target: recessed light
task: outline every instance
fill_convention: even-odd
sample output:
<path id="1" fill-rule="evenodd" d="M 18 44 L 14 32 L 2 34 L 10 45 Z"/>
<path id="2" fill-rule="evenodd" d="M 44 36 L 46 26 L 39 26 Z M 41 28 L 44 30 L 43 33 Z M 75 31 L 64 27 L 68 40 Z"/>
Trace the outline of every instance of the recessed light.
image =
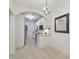
<path id="1" fill-rule="evenodd" d="M 25 17 L 26 17 L 30 20 L 34 19 L 35 17 L 34 16 L 30 14 L 26 14 Z"/>

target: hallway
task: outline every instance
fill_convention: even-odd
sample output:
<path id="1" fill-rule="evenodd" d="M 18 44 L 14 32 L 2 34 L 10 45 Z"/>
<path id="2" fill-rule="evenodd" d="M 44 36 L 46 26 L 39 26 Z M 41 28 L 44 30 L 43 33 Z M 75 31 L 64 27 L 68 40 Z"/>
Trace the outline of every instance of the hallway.
<path id="1" fill-rule="evenodd" d="M 24 48 L 18 49 L 17 49 L 14 57 L 10 56 L 10 59 L 68 59 L 70 58 L 66 55 L 62 53 L 54 48 L 55 49 L 51 48 L 38 48 L 34 43 L 32 39 L 26 41 L 28 42 L 25 44 L 27 44 Z"/>
<path id="2" fill-rule="evenodd" d="M 9 10 L 10 14 L 9 16 L 10 22 L 9 21 L 10 29 L 9 30 L 10 34 L 10 42 L 9 46 L 10 44 L 9 51 L 10 59 L 70 59 L 70 42 L 69 23 L 70 19 L 69 21 L 70 7 L 70 0 L 47 0 L 49 1 L 45 0 L 10 0 L 10 8 L 9 6 L 10 12 Z M 26 31 L 25 29 L 25 25 L 27 25 L 27 32 L 24 31 Z M 25 38 L 27 37 L 28 39 L 26 40 Z M 37 43 L 37 44 L 35 43 L 36 41 Z"/>

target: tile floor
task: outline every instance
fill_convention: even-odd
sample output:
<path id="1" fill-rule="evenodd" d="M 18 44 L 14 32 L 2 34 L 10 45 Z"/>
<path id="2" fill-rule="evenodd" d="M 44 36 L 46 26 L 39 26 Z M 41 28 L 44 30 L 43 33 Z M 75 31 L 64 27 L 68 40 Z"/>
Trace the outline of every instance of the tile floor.
<path id="1" fill-rule="evenodd" d="M 14 56 L 10 56 L 10 59 L 69 59 L 69 56 L 65 54 L 54 48 L 39 48 L 34 44 L 34 40 L 27 40 L 27 44 L 24 48 L 20 48 L 16 50 L 16 52 Z"/>

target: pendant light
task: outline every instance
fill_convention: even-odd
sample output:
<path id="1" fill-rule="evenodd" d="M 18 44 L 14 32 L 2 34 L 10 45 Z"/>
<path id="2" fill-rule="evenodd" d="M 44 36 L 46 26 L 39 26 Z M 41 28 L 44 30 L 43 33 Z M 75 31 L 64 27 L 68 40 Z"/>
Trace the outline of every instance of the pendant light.
<path id="1" fill-rule="evenodd" d="M 47 15 L 51 13 L 51 9 L 48 8 L 48 1 L 46 0 L 46 5 L 43 9 L 44 14 Z"/>

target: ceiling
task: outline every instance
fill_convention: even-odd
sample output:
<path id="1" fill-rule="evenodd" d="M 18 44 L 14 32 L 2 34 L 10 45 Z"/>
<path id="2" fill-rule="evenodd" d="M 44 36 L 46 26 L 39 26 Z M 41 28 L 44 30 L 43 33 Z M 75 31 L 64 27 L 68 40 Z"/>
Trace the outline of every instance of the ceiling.
<path id="1" fill-rule="evenodd" d="M 19 5 L 27 7 L 33 9 L 37 10 L 41 10 L 45 5 L 45 1 L 47 0 L 14 0 L 14 4 L 15 3 Z M 48 0 L 48 4 L 49 8 L 53 9 L 54 8 L 58 5 L 62 3 L 62 2 L 66 0 Z"/>
<path id="2" fill-rule="evenodd" d="M 26 12 L 25 14 L 24 12 L 25 18 L 26 20 L 31 21 L 37 22 L 37 21 L 43 17 L 43 16 L 40 15 L 40 14 L 32 12 Z M 30 19 L 29 20 L 29 18 L 30 18 Z"/>
<path id="3" fill-rule="evenodd" d="M 40 11 L 42 11 L 43 7 L 45 7 L 45 4 L 46 0 L 13 0 L 15 4 L 21 6 L 35 10 Z M 62 4 L 66 5 L 69 4 L 69 0 L 48 0 L 48 7 L 52 10 L 53 10 L 58 7 L 62 5 Z M 35 16 L 34 20 L 32 21 L 35 21 L 41 18 L 43 16 L 39 16 L 41 15 L 34 13 L 30 13 L 34 16 Z M 26 14 L 28 14 L 27 12 Z M 26 19 L 28 19 L 27 17 Z M 37 15 L 37 16 L 36 17 L 36 15 Z"/>

